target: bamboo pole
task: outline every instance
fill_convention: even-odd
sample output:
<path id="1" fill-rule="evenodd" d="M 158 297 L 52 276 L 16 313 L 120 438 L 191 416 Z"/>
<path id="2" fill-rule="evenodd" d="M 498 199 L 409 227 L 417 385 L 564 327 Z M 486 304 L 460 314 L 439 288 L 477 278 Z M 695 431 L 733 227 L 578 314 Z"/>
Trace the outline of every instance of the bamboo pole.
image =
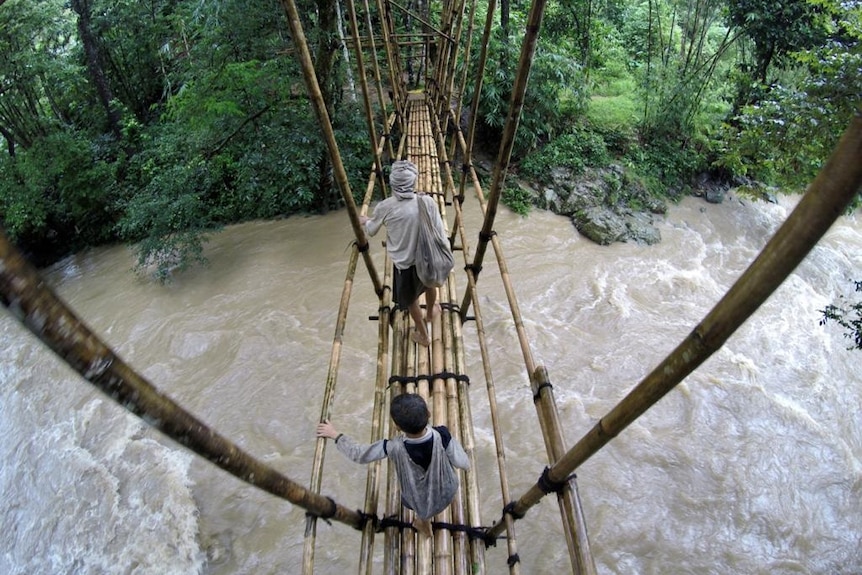
<path id="1" fill-rule="evenodd" d="M 707 315 L 674 350 L 549 470 L 550 481 L 561 481 L 656 403 L 723 345 L 726 340 L 743 324 L 795 269 L 862 189 L 862 117 L 857 113 L 827 162 L 797 206 L 745 272 Z M 517 501 L 514 511 L 521 516 L 542 498 L 542 492 L 537 483 Z"/>
<path id="2" fill-rule="evenodd" d="M 472 286 L 472 294 L 477 334 L 488 398 L 488 402 L 495 442 L 495 450 L 499 474 L 502 501 L 511 501 L 504 445 L 498 411 L 494 379 L 491 369 L 491 362 L 486 340 L 483 318 L 474 276 L 471 269 L 467 268 L 466 273 L 468 284 Z M 470 260 L 468 240 L 461 213 L 463 196 L 453 197 L 453 205 L 456 212 L 455 221 L 461 241 L 463 259 L 466 265 Z M 507 533 L 507 549 L 510 557 L 516 557 L 518 553 L 514 519 L 507 513 L 504 517 Z M 478 565 L 484 573 L 484 545 L 473 542 L 472 549 L 473 563 Z M 467 476 L 474 484 L 476 474 L 472 448 L 474 444 L 472 425 L 464 428 L 469 430 L 469 454 L 471 458 L 471 472 Z M 457 312 L 452 312 L 453 318 L 451 322 L 458 335 L 464 320 Z M 471 524 L 481 525 L 481 519 L 477 507 L 471 507 Z M 518 575 L 520 571 L 520 563 L 510 561 L 509 569 L 510 575 Z M 449 187 L 454 190 L 454 182 L 447 162 L 445 164 Z M 437 129 L 438 149 L 443 146 L 441 130 Z M 457 359 L 460 365 L 465 365 L 462 349 Z M 469 399 L 466 389 L 462 389 L 462 397 Z M 475 506 L 479 497 L 474 497 Z M 471 488 L 478 494 L 478 488 Z M 463 388 L 467 383 L 462 383 Z"/>
<path id="3" fill-rule="evenodd" d="M 346 321 L 359 252 L 354 243 L 348 266 L 341 297 L 332 346 L 329 365 L 321 410 L 320 421 L 330 420 L 331 415 L 331 407 L 338 375 L 338 368 L 340 363 L 344 329 Z M 306 521 L 303 555 L 303 573 L 310 575 L 313 571 L 317 521 L 315 516 L 308 515 Z M 316 493 L 320 493 L 322 481 L 324 455 L 326 443 L 325 438 L 318 438 L 315 447 L 311 479 L 309 488 Z"/>
<path id="4" fill-rule="evenodd" d="M 575 477 L 570 477 L 557 495 L 558 505 L 559 506 L 573 573 L 577 575 L 596 575 L 596 569 L 588 540 L 586 523 L 577 488 L 577 483 Z M 547 372 L 543 366 L 539 366 L 531 376 L 531 387 L 550 462 L 554 462 L 563 457 L 566 450 L 554 395 Z"/>
<path id="5" fill-rule="evenodd" d="M 76 316 L 47 285 L 35 270 L 9 241 L 4 232 L 0 231 L 0 300 L 18 320 L 55 353 L 84 378 L 123 407 L 172 439 L 245 482 L 295 504 L 318 516 L 324 516 L 355 527 L 361 523 L 359 514 L 307 489 L 281 473 L 259 461 L 219 434 L 160 392 L 147 380 L 128 365 Z"/>
<path id="6" fill-rule="evenodd" d="M 396 113 L 398 131 L 403 134 L 405 118 L 403 104 L 403 78 L 400 74 L 396 76 L 397 71 L 401 70 L 400 59 L 397 55 L 398 49 L 397 39 L 391 32 L 394 25 L 388 3 L 384 4 L 383 0 L 376 0 L 378 12 L 380 18 L 389 76 L 390 87 L 392 94 L 392 98 Z M 390 149 L 390 157 L 395 158 Z M 390 126 L 390 137 L 392 131 Z"/>
<path id="7" fill-rule="evenodd" d="M 390 325 L 392 299 L 390 290 L 386 289 L 380 301 L 380 308 L 378 318 L 378 354 L 376 376 L 374 391 L 371 442 L 382 440 L 388 419 L 386 391 L 388 384 L 389 365 Z M 381 462 L 377 461 L 368 466 L 364 512 L 374 517 L 377 513 L 381 479 Z M 359 573 L 370 575 L 373 571 L 373 549 L 376 526 L 368 522 L 363 530 L 359 568 Z M 385 285 L 391 285 L 391 266 L 387 255 L 385 264 Z"/>
<path id="8" fill-rule="evenodd" d="M 298 50 L 297 54 L 300 60 L 309 95 L 316 113 L 323 137 L 327 145 L 334 174 L 347 209 L 357 242 L 376 294 L 381 295 L 382 285 L 368 249 L 368 241 L 363 227 L 359 221 L 357 208 L 353 198 L 348 179 L 338 148 L 331 122 L 321 93 L 311 57 L 294 0 L 280 0 L 286 13 L 294 42 Z"/>
<path id="9" fill-rule="evenodd" d="M 368 38 L 372 55 L 373 71 L 381 115 L 382 127 L 387 148 L 387 154 L 391 159 L 394 155 L 394 150 L 391 142 L 389 125 L 386 120 L 387 116 L 386 102 L 382 82 L 376 42 L 373 33 L 373 25 L 371 19 L 370 7 L 368 0 L 363 0 L 364 11 L 365 15 L 365 24 L 368 31 Z M 382 169 L 380 175 L 381 180 L 384 181 Z"/>
<path id="10" fill-rule="evenodd" d="M 438 36 L 446 39 L 452 43 L 453 39 L 442 31 L 438 29 L 431 24 L 426 19 L 407 8 L 392 0 L 388 0 L 388 4 L 395 6 L 403 12 L 417 19 L 418 21 L 431 30 Z"/>
<path id="11" fill-rule="evenodd" d="M 495 216 L 504 184 L 516 133 L 524 103 L 524 98 L 529 78 L 530 71 L 541 27 L 546 0 L 533 0 L 522 45 L 517 75 L 513 89 L 510 106 L 495 165 L 490 193 L 485 212 L 485 217 L 473 263 L 474 269 L 481 269 L 488 241 L 492 235 Z M 465 296 L 465 303 L 469 302 L 469 298 Z"/>
<path id="12" fill-rule="evenodd" d="M 380 154 L 377 153 L 377 136 L 374 121 L 374 113 L 371 103 L 363 56 L 359 40 L 359 30 L 354 0 L 346 0 L 352 36 L 354 40 L 356 65 L 363 97 L 364 108 L 370 145 L 375 167 L 375 173 L 381 189 L 382 196 L 386 197 L 386 186 Z M 379 99 L 379 105 L 385 111 L 381 93 Z"/>
<path id="13" fill-rule="evenodd" d="M 472 52 L 472 47 L 473 33 L 475 24 L 476 6 L 476 0 L 471 0 L 470 5 L 470 13 L 468 21 L 468 27 L 466 35 L 466 42 L 463 61 L 464 61 L 463 71 L 458 90 L 459 95 L 456 102 L 456 106 L 452 114 L 452 120 L 456 126 L 460 127 L 463 104 L 463 96 L 465 92 L 470 69 L 469 63 Z M 457 147 L 457 139 L 453 137 L 449 148 L 448 157 L 454 161 L 456 157 Z M 469 161 L 469 157 L 462 157 L 462 163 Z M 493 11 L 492 6 L 488 6 L 488 10 Z"/>

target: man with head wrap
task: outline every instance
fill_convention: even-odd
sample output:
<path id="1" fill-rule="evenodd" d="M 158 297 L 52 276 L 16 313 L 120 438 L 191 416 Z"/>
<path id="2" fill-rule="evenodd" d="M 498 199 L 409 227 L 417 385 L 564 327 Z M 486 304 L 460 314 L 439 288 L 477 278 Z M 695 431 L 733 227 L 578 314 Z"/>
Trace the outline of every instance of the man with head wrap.
<path id="1" fill-rule="evenodd" d="M 394 264 L 394 296 L 398 309 L 407 310 L 410 314 L 416 327 L 412 335 L 414 341 L 426 347 L 431 344 L 425 322 L 430 320 L 440 312 L 440 306 L 436 303 L 437 295 L 436 288 L 426 286 L 421 283 L 416 272 L 414 261 L 417 245 L 419 222 L 419 205 L 414 192 L 418 171 L 417 167 L 409 161 L 399 160 L 392 164 L 389 182 L 392 195 L 378 203 L 374 209 L 371 217 L 360 216 L 360 220 L 369 235 L 374 236 L 384 224 L 387 232 L 386 241 L 387 251 Z M 427 315 L 424 319 L 418 300 L 423 291 L 425 294 Z"/>

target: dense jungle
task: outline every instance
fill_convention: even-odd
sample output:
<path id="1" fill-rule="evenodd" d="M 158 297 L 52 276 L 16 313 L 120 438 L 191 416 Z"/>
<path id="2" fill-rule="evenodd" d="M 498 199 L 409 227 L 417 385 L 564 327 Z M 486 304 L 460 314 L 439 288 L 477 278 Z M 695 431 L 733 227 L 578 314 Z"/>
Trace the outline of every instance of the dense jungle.
<path id="1" fill-rule="evenodd" d="M 163 278 L 204 261 L 203 247 L 209 236 L 226 224 L 338 209 L 342 202 L 305 88 L 282 7 L 277 0 L 249 3 L 236 0 L 43 0 L 0 0 L 0 225 L 36 265 L 43 266 L 88 247 L 119 242 L 135 246 L 139 271 Z M 710 188 L 733 187 L 760 197 L 782 192 L 799 193 L 813 178 L 859 106 L 862 77 L 862 2 L 833 0 L 554 0 L 548 5 L 519 128 L 504 202 L 522 214 L 532 206 L 555 209 L 535 191 L 580 177 L 613 181 L 602 201 L 637 211 Z M 353 190 L 363 190 L 370 166 L 366 127 L 341 2 L 318 0 L 300 5 L 324 102 L 333 123 Z M 476 120 L 479 144 L 493 153 L 504 125 L 529 3 L 504 1 L 499 6 Z M 399 19 L 405 34 L 439 26 L 435 2 L 409 1 Z M 427 74 L 426 46 L 419 44 L 405 55 L 407 87 L 422 90 Z M 823 313 L 853 329 L 852 309 L 838 306 Z M 573 222 L 584 233 L 583 209 L 572 209 Z M 477 20 L 482 22 L 487 5 L 477 5 Z M 471 39 L 479 42 L 483 31 L 477 25 Z"/>

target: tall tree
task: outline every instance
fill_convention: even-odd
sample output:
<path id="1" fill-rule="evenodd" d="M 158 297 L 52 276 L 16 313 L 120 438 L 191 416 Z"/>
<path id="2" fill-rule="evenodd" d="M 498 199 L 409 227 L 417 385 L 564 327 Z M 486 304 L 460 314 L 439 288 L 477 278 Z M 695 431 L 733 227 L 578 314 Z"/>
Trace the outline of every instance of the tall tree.
<path id="1" fill-rule="evenodd" d="M 105 111 L 107 127 L 117 140 L 121 139 L 120 118 L 120 112 L 114 105 L 112 92 L 105 72 L 104 63 L 98 41 L 92 29 L 92 4 L 90 0 L 71 0 L 70 5 L 72 9 L 77 15 L 77 26 L 85 57 L 86 66 L 95 91 L 101 104 Z"/>

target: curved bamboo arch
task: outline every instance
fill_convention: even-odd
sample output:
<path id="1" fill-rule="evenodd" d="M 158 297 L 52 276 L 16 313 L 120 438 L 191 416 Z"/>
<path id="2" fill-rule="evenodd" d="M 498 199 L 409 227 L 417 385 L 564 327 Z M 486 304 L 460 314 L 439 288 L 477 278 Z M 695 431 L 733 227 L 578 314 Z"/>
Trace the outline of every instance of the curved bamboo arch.
<path id="1" fill-rule="evenodd" d="M 546 1 L 533 0 L 522 46 L 513 93 L 487 201 L 471 161 L 475 122 L 495 5 L 491 0 L 484 30 L 469 127 L 465 137 L 459 125 L 461 99 L 468 77 L 466 65 L 456 91 L 456 61 L 462 54 L 469 58 L 475 2 L 471 4 L 466 47 L 461 50 L 465 2 L 448 2 L 440 31 L 424 15 L 422 39 L 437 38 L 436 60 L 426 100 L 408 94 L 400 73 L 401 50 L 415 35 L 398 33 L 390 6 L 407 10 L 394 2 L 377 1 L 394 112 L 388 117 L 367 0 L 363 2 L 370 41 L 361 40 L 355 4 L 349 0 L 352 41 L 360 74 L 373 166 L 361 209 L 355 205 L 330 121 L 322 99 L 294 0 L 282 0 L 307 86 L 356 237 L 345 278 L 320 417 L 329 417 L 338 373 L 344 328 L 358 260 L 362 256 L 373 288 L 380 299 L 378 357 L 371 436 L 380 439 L 386 434 L 385 406 L 389 395 L 403 391 L 421 393 L 431 400 L 435 423 L 449 425 L 473 458 L 473 430 L 461 330 L 463 322 L 475 319 L 496 444 L 502 506 L 501 518 L 489 528 L 482 527 L 477 504 L 478 478 L 475 472 L 465 473 L 464 489 L 443 516 L 450 535 L 434 534 L 433 551 L 401 532 L 403 524 L 375 525 L 382 483 L 386 483 L 385 517 L 402 513 L 392 470 L 385 479 L 379 464 L 369 467 L 364 510 L 354 511 L 321 494 L 325 441 L 317 440 L 310 489 L 251 457 L 158 391 L 100 340 L 45 284 L 6 237 L 0 232 L 0 299 L 16 318 L 90 383 L 149 424 L 236 477 L 308 510 L 303 572 L 313 571 L 316 517 L 330 518 L 363 531 L 360 572 L 371 572 L 374 534 L 385 531 L 385 565 L 391 570 L 414 558 L 420 571 L 433 562 L 438 572 L 485 572 L 484 546 L 506 531 L 509 573 L 519 573 L 515 522 L 547 494 L 557 494 L 573 573 L 596 573 L 573 471 L 643 414 L 718 349 L 794 270 L 862 188 L 862 117 L 856 115 L 825 166 L 794 211 L 739 280 L 681 344 L 571 448 L 566 448 L 547 369 L 535 364 L 494 222 L 513 146 Z M 374 267 L 359 214 L 366 210 L 377 187 L 384 196 L 383 155 L 412 158 L 422 165 L 422 187 L 434 193 L 443 216 L 450 204 L 455 212 L 450 238 L 464 259 L 466 290 L 459 307 L 454 273 L 440 292 L 448 311 L 433 321 L 434 342 L 427 352 L 408 344 L 408 318 L 392 310 L 389 261 L 382 280 Z M 512 314 L 549 461 L 536 483 L 518 499 L 511 498 L 493 379 L 477 290 L 478 278 L 489 243 L 494 251 Z M 465 189 L 471 183 L 484 217 L 475 253 L 471 256 L 462 216 Z M 362 50 L 372 53 L 379 111 L 372 109 Z M 458 150 L 464 162 L 457 185 L 449 160 Z M 478 543 L 451 525 L 483 531 Z M 395 151 L 390 136 L 396 126 L 403 138 Z M 380 135 L 374 117 L 380 113 Z M 452 136 L 447 152 L 446 133 Z M 395 383 L 388 373 L 399 374 Z"/>

